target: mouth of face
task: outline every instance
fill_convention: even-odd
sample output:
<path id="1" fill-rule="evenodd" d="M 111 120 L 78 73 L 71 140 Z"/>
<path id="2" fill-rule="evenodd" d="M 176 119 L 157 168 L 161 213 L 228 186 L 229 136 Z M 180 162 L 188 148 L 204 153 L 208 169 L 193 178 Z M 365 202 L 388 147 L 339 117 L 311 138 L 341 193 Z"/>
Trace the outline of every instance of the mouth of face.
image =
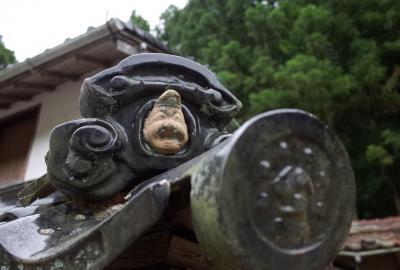
<path id="1" fill-rule="evenodd" d="M 178 122 L 174 121 L 162 120 L 164 121 L 158 121 L 149 126 L 146 134 L 145 135 L 150 146 L 159 153 L 164 154 L 174 154 L 180 150 L 186 143 L 188 139 L 186 134 L 187 134 L 185 127 Z"/>
<path id="2" fill-rule="evenodd" d="M 166 125 L 162 123 L 156 126 L 159 126 L 154 128 L 158 129 L 157 130 L 157 135 L 160 140 L 182 141 L 184 140 L 184 132 L 183 127 L 179 124 Z"/>

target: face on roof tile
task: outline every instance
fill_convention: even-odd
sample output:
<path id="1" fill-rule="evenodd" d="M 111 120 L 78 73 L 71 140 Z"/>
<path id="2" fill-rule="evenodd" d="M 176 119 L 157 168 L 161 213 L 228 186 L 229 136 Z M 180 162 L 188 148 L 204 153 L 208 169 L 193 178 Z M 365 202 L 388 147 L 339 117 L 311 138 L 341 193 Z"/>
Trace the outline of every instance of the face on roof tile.
<path id="1" fill-rule="evenodd" d="M 145 140 L 157 153 L 170 155 L 178 152 L 188 141 L 188 132 L 181 106 L 181 100 L 179 94 L 173 90 L 167 90 L 157 99 L 153 108 L 148 115 L 145 121 L 143 131 Z"/>

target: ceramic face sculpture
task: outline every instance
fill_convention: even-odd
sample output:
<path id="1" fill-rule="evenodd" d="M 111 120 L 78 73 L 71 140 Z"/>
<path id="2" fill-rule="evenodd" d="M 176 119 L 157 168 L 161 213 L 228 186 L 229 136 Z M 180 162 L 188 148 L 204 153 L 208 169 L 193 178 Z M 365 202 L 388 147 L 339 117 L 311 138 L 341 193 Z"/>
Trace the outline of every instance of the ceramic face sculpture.
<path id="1" fill-rule="evenodd" d="M 133 186 L 148 178 L 175 167 L 195 157 L 214 146 L 227 137 L 224 127 L 229 123 L 242 105 L 216 78 L 208 69 L 190 60 L 177 56 L 161 54 L 140 54 L 129 57 L 114 67 L 99 73 L 85 80 L 81 89 L 80 102 L 81 113 L 84 118 L 59 125 L 51 132 L 50 149 L 47 160 L 48 166 L 48 177 L 52 185 L 70 195 L 76 195 L 89 200 L 100 200 L 110 197 L 128 186 Z"/>

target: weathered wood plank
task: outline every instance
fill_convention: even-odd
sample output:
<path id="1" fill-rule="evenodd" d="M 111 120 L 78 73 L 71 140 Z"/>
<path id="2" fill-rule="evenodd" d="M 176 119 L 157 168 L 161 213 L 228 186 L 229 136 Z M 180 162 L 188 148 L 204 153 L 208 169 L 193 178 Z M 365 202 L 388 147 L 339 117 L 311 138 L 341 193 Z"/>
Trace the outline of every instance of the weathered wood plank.
<path id="1" fill-rule="evenodd" d="M 107 270 L 128 269 L 142 268 L 143 267 L 160 264 L 163 262 L 167 252 L 170 240 L 170 235 L 166 232 L 160 232 L 144 236 L 140 238 L 132 245 L 127 249 L 106 268 Z"/>
<path id="2" fill-rule="evenodd" d="M 195 270 L 206 270 L 207 265 L 201 253 L 200 248 L 198 244 L 176 236 L 172 236 L 171 240 L 165 260 L 165 262 L 169 265 L 175 266 L 182 267 Z"/>

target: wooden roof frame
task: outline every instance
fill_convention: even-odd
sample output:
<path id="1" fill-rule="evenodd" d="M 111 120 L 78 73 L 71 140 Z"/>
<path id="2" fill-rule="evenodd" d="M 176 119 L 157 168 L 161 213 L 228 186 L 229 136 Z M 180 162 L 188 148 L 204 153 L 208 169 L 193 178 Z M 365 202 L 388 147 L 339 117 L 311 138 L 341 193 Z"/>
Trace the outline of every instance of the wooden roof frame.
<path id="1" fill-rule="evenodd" d="M 89 30 L 84 34 L 69 40 L 58 46 L 48 50 L 32 58 L 28 58 L 24 62 L 18 63 L 0 71 L 0 110 L 8 110 L 15 102 L 28 101 L 38 94 L 55 90 L 60 85 L 66 82 L 79 80 L 86 74 L 100 68 L 104 69 L 111 66 L 131 54 L 142 52 L 151 52 L 170 53 L 169 49 L 158 41 L 148 33 L 141 30 L 129 23 L 125 23 L 117 19 L 111 19 L 105 24 L 99 27 Z M 99 55 L 90 55 L 93 49 L 100 51 Z M 59 68 L 64 65 L 67 68 Z"/>

